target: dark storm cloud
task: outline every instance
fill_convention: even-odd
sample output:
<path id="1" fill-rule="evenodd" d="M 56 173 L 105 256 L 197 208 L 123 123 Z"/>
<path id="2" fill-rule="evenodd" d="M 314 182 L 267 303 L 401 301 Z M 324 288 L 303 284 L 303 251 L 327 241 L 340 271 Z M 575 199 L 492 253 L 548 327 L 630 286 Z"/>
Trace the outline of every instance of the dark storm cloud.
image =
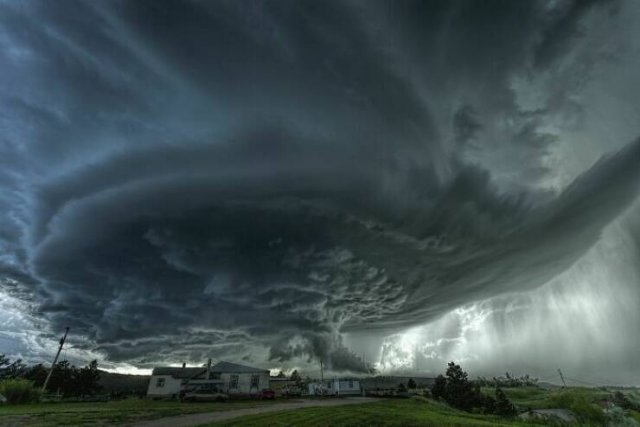
<path id="1" fill-rule="evenodd" d="M 461 304 L 506 292 L 537 287 L 567 268 L 596 241 L 601 230 L 635 198 L 640 167 L 639 142 L 601 162 L 551 202 L 528 189 L 527 183 L 545 174 L 542 159 L 555 138 L 540 129 L 545 112 L 522 112 L 517 105 L 511 86 L 512 77 L 544 62 L 549 68 L 578 34 L 579 17 L 604 6 L 564 2 L 555 11 L 538 2 L 412 2 L 394 3 L 290 2 L 135 2 L 42 2 L 2 5 L 0 43 L 6 74 L 1 78 L 3 136 L 0 204 L 9 214 L 0 219 L 0 272 L 30 287 L 55 328 L 68 324 L 111 359 L 149 365 L 158 360 L 201 360 L 208 354 L 263 363 L 321 356 L 336 370 L 361 370 L 364 364 L 342 345 L 341 331 L 398 328 L 428 321 Z M 504 191 L 481 159 L 501 149 L 506 143 L 515 178 L 525 183 L 516 191 Z M 481 143 L 502 122 L 510 124 L 503 142 Z M 566 31 L 555 29 L 563 19 L 571 22 Z"/>

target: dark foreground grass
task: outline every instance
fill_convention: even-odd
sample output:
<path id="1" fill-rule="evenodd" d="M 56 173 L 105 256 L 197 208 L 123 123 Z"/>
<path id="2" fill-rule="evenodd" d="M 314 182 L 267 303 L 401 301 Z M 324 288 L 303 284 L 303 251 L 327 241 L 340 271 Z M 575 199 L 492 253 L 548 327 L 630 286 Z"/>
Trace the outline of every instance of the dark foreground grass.
<path id="1" fill-rule="evenodd" d="M 211 424 L 211 426 L 303 426 L 307 427 L 320 426 L 340 426 L 345 427 L 374 426 L 525 426 L 531 427 L 535 424 L 512 420 L 507 420 L 495 417 L 470 414 L 453 409 L 445 405 L 426 399 L 389 399 L 378 402 L 354 405 L 308 408 L 241 417 L 222 423 Z"/>
<path id="2" fill-rule="evenodd" d="M 91 426 L 119 425 L 136 421 L 186 414 L 231 410 L 269 404 L 273 404 L 273 401 L 236 401 L 217 403 L 183 403 L 176 401 L 156 401 L 140 399 L 127 399 L 120 401 L 84 403 L 48 403 L 21 405 L 0 406 L 0 426 L 25 426 L 34 427 L 63 426 L 76 426 L 80 425 Z"/>

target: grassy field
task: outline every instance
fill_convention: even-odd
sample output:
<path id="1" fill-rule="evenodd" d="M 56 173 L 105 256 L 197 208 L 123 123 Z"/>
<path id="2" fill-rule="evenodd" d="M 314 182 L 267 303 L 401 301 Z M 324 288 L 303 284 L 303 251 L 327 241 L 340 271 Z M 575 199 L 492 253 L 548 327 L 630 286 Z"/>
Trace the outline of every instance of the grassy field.
<path id="1" fill-rule="evenodd" d="M 81 425 L 89 426 L 118 425 L 123 423 L 186 414 L 205 412 L 221 411 L 273 404 L 273 401 L 235 401 L 219 403 L 183 403 L 176 401 L 159 401 L 145 400 L 136 398 L 109 402 L 81 403 L 50 403 L 6 406 L 0 406 L 0 426 L 31 426 L 35 427 Z"/>
<path id="2" fill-rule="evenodd" d="M 358 405 L 309 408 L 276 412 L 234 419 L 222 425 L 239 426 L 290 426 L 294 425 L 317 426 L 415 426 L 419 425 L 434 426 L 532 426 L 532 423 L 467 413 L 453 409 L 443 404 L 424 398 L 392 399 Z M 276 404 L 283 401 L 233 401 L 225 403 L 182 403 L 175 401 L 154 401 L 134 399 L 120 401 L 87 403 L 52 403 L 8 406 L 0 406 L 0 426 L 71 426 L 75 425 L 96 426 L 118 425 L 138 421 L 192 413 L 221 411 Z M 599 389 L 577 388 L 547 390 L 531 387 L 527 388 L 503 388 L 504 393 L 520 408 L 563 408 L 571 410 L 581 419 L 580 425 L 602 425 L 604 414 L 595 401 L 607 396 L 608 392 Z M 632 411 L 627 415 L 640 422 L 640 413 Z M 493 388 L 486 388 L 483 392 L 493 394 Z"/>
<path id="3" fill-rule="evenodd" d="M 511 420 L 462 412 L 428 399 L 417 399 L 395 399 L 361 405 L 326 408 L 320 407 L 237 418 L 221 425 L 232 426 L 289 426 L 293 425 L 320 426 L 328 425 L 337 426 L 478 426 L 521 426 L 544 425 L 543 421 L 529 421 Z M 570 388 L 550 390 L 535 387 L 503 388 L 508 398 L 521 409 L 563 408 L 572 411 L 578 418 L 576 425 L 589 425 L 600 426 L 606 423 L 605 412 L 594 402 L 609 396 L 609 392 L 594 388 Z M 631 410 L 627 416 L 640 422 L 639 414 Z M 490 395 L 494 393 L 494 388 L 485 388 L 483 392 Z"/>
<path id="4" fill-rule="evenodd" d="M 592 401 L 604 398 L 610 395 L 610 392 L 595 388 L 573 388 L 571 387 L 562 389 L 548 390 L 536 387 L 519 387 L 517 388 L 502 388 L 509 399 L 516 405 L 524 409 L 529 408 L 537 409 L 544 408 L 555 408 L 560 407 L 558 399 L 565 395 L 574 395 Z M 481 390 L 484 394 L 493 395 L 495 388 L 483 387 Z"/>
<path id="5" fill-rule="evenodd" d="M 307 408 L 303 409 L 242 417 L 223 423 L 210 424 L 213 426 L 289 426 L 302 425 L 306 427 L 321 426 L 341 426 L 345 427 L 368 426 L 517 426 L 533 426 L 537 424 L 505 420 L 501 418 L 471 414 L 453 409 L 445 405 L 430 400 L 414 398 L 410 399 L 389 399 L 378 402 L 347 406 Z"/>

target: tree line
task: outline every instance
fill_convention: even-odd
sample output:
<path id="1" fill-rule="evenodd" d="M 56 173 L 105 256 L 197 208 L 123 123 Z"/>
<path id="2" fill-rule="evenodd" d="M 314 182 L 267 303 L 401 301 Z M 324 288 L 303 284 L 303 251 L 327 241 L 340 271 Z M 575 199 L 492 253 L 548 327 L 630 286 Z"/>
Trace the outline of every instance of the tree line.
<path id="1" fill-rule="evenodd" d="M 538 378 L 531 377 L 528 374 L 518 377 L 515 376 L 506 371 L 505 376 L 493 377 L 489 379 L 485 377 L 479 377 L 474 381 L 483 387 L 520 387 L 537 386 L 538 382 Z"/>
<path id="2" fill-rule="evenodd" d="M 97 360 L 93 360 L 87 365 L 83 367 L 77 367 L 71 364 L 66 359 L 56 364 L 47 386 L 46 392 L 60 394 L 66 397 L 71 397 L 92 395 L 100 391 L 101 387 L 98 383 L 100 379 L 100 373 Z M 12 361 L 3 354 L 0 354 L 0 382 L 13 381 L 14 387 L 17 379 L 29 383 L 31 387 L 40 388 L 44 385 L 45 380 L 50 370 L 40 364 L 28 366 L 19 359 Z"/>

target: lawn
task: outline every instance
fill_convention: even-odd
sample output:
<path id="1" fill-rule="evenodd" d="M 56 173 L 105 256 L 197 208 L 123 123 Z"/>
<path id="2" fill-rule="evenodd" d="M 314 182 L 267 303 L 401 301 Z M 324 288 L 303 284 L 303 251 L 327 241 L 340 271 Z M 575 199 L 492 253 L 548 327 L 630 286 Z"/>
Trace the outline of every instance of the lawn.
<path id="1" fill-rule="evenodd" d="M 290 426 L 294 425 L 317 426 L 415 426 L 419 425 L 434 426 L 531 426 L 531 423 L 462 412 L 435 401 L 421 398 L 382 400 L 378 402 L 354 405 L 297 409 L 242 417 L 228 421 L 222 425 L 239 426 Z M 76 425 L 95 426 L 118 425 L 132 422 L 185 414 L 231 410 L 273 404 L 283 401 L 234 401 L 223 403 L 181 403 L 177 401 L 156 401 L 140 399 L 127 399 L 121 401 L 86 403 L 51 403 L 5 406 L 0 406 L 0 426 L 63 426 Z M 599 389 L 573 388 L 561 390 L 547 390 L 531 387 L 527 388 L 503 388 L 504 392 L 519 408 L 568 408 L 584 420 L 601 420 L 603 413 L 593 401 L 609 394 Z M 631 410 L 630 417 L 640 421 L 640 413 Z M 492 394 L 494 389 L 482 389 L 488 394 Z"/>
<path id="2" fill-rule="evenodd" d="M 562 389 L 547 390 L 536 387 L 520 387 L 516 388 L 502 388 L 508 398 L 516 405 L 522 408 L 531 408 L 535 409 L 560 407 L 558 400 L 563 396 L 570 395 L 579 396 L 587 400 L 592 401 L 604 398 L 610 395 L 610 392 L 595 388 L 570 387 Z M 482 388 L 483 393 L 489 395 L 494 395 L 494 388 Z"/>
<path id="3" fill-rule="evenodd" d="M 502 419 L 495 417 L 470 414 L 453 409 L 447 406 L 430 400 L 413 398 L 414 399 L 389 399 L 378 402 L 356 405 L 308 408 L 241 417 L 222 423 L 211 424 L 211 426 L 287 426 L 302 425 L 311 427 L 316 426 L 347 426 L 351 427 L 362 426 L 511 426 L 531 426 L 535 424 Z"/>
<path id="4" fill-rule="evenodd" d="M 219 403 L 183 403 L 176 401 L 156 401 L 133 398 L 119 401 L 84 403 L 48 403 L 5 406 L 0 406 L 0 426 L 57 426 L 80 425 L 94 426 L 119 424 L 136 421 L 159 418 L 176 415 L 237 409 L 269 404 L 273 404 L 273 401 L 235 401 Z"/>
<path id="5" fill-rule="evenodd" d="M 555 392 L 536 387 L 518 387 L 516 388 L 502 388 L 503 391 L 510 400 L 516 405 L 523 408 L 548 408 L 550 403 L 549 398 Z M 483 387 L 481 390 L 483 394 L 493 396 L 495 392 L 495 388 L 491 387 Z"/>

